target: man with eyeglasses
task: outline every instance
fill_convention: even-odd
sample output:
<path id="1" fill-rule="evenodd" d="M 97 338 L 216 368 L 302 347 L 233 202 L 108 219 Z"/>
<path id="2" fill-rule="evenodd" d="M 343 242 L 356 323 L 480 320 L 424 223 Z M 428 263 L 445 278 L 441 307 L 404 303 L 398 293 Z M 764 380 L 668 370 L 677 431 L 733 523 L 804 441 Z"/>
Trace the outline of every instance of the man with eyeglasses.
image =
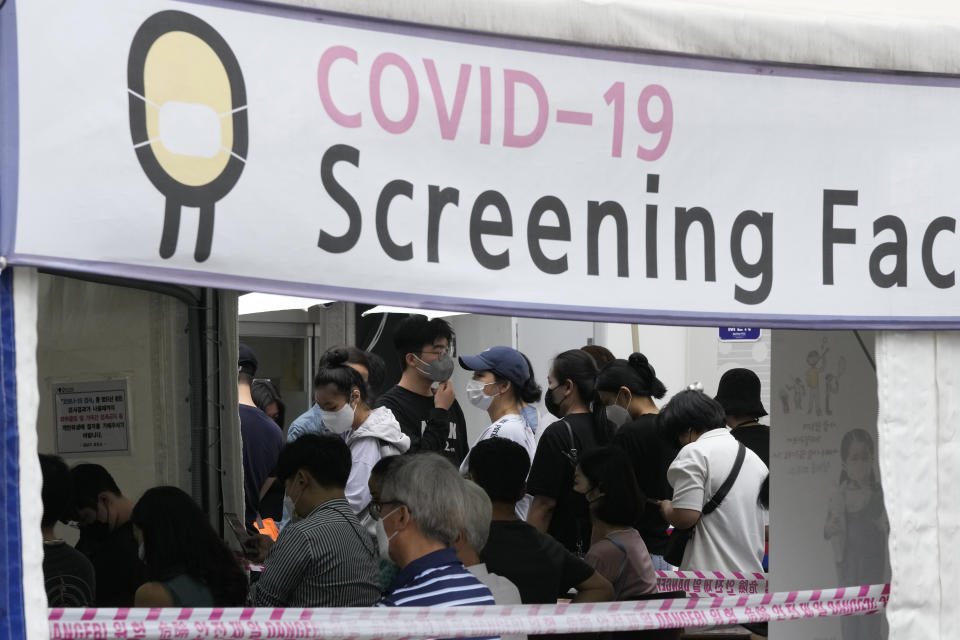
<path id="1" fill-rule="evenodd" d="M 465 419 L 449 380 L 455 368 L 452 349 L 454 335 L 449 323 L 439 318 L 428 320 L 424 315 L 412 315 L 398 323 L 394 336 L 394 344 L 401 357 L 402 376 L 398 384 L 380 396 L 376 405 L 388 407 L 400 423 L 401 429 L 411 440 L 410 452 L 436 451 L 458 466 L 466 456 L 469 448 Z"/>
<path id="2" fill-rule="evenodd" d="M 464 527 L 466 496 L 464 482 L 455 467 L 442 457 L 431 452 L 399 458 L 390 468 L 383 480 L 380 499 L 371 506 L 371 514 L 381 520 L 389 557 L 400 569 L 377 606 L 460 606 L 493 605 L 494 599 L 489 589 L 464 567 L 452 545 Z"/>

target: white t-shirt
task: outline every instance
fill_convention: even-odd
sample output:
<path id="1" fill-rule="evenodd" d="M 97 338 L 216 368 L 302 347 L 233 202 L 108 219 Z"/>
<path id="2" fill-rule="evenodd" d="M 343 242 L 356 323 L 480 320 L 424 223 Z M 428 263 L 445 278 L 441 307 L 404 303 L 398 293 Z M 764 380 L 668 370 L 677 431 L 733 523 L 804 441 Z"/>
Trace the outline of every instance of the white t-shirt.
<path id="1" fill-rule="evenodd" d="M 762 572 L 762 561 L 764 550 L 764 513 L 758 502 L 760 487 L 769 470 L 755 453 L 747 449 L 740 473 L 722 503 L 715 511 L 701 517 L 687 546 L 680 570 L 739 572 Z M 738 442 L 725 427 L 704 432 L 698 440 L 683 447 L 667 471 L 667 478 L 674 491 L 672 507 L 701 511 L 724 482 L 732 469 L 739 449 Z"/>
<path id="2" fill-rule="evenodd" d="M 476 564 L 465 568 L 489 588 L 497 605 L 505 605 L 522 604 L 518 588 L 509 580 L 496 574 L 489 573 L 484 563 Z M 527 634 L 502 634 L 501 640 L 527 640 Z"/>
<path id="3" fill-rule="evenodd" d="M 531 464 L 535 455 L 537 443 L 536 436 L 524 417 L 518 414 L 507 414 L 488 426 L 474 443 L 474 447 L 480 442 L 487 439 L 497 437 L 509 439 L 523 446 L 528 454 Z M 528 494 L 516 504 L 516 512 L 518 517 L 525 521 L 533 497 Z M 469 468 L 469 451 L 460 468 L 461 474 L 465 474 Z"/>

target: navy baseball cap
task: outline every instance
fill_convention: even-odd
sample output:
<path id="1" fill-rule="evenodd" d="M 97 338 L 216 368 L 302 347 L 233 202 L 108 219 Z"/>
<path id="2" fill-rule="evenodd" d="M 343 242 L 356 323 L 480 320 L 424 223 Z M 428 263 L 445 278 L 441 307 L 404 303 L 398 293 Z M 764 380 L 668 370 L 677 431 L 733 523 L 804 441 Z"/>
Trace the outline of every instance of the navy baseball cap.
<path id="1" fill-rule="evenodd" d="M 240 342 L 238 352 L 238 365 L 241 367 L 246 367 L 251 369 L 255 372 L 258 366 L 258 362 L 255 354 L 251 348 Z"/>
<path id="2" fill-rule="evenodd" d="M 459 357 L 460 365 L 465 369 L 475 371 L 490 370 L 517 386 L 523 386 L 531 376 L 531 372 L 526 360 L 520 352 L 512 348 L 504 346 L 494 346 L 476 355 Z"/>

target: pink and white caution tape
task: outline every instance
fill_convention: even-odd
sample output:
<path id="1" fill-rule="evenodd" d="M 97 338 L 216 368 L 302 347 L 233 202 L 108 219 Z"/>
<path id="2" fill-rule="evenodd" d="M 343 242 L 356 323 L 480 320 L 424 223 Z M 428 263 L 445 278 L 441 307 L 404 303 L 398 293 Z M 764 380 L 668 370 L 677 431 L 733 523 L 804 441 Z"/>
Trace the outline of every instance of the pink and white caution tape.
<path id="1" fill-rule="evenodd" d="M 431 608 L 421 607 L 322 609 L 255 609 L 251 608 L 177 609 L 51 609 L 49 619 L 51 640 L 171 640 L 296 638 L 300 639 L 341 638 L 380 640 L 396 640 L 409 637 L 438 638 L 496 636 L 506 634 L 546 634 L 653 629 L 736 624 L 877 613 L 887 605 L 889 585 L 718 597 L 615 602 L 610 603 Z"/>
<path id="2" fill-rule="evenodd" d="M 682 571 L 657 571 L 657 582 L 658 590 L 662 592 L 683 590 L 691 597 L 722 595 L 732 596 L 737 595 L 765 593 L 769 590 L 766 574 L 760 573 Z"/>

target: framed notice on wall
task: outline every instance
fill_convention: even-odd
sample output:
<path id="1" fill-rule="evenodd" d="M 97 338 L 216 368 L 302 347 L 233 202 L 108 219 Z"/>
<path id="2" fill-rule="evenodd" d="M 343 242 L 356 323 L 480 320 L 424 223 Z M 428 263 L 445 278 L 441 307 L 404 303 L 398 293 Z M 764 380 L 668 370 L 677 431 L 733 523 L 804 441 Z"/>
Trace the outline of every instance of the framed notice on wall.
<path id="1" fill-rule="evenodd" d="M 129 452 L 129 429 L 127 379 L 117 379 L 86 382 L 54 383 L 53 389 L 57 452 L 61 454 L 69 454 L 99 452 Z"/>

